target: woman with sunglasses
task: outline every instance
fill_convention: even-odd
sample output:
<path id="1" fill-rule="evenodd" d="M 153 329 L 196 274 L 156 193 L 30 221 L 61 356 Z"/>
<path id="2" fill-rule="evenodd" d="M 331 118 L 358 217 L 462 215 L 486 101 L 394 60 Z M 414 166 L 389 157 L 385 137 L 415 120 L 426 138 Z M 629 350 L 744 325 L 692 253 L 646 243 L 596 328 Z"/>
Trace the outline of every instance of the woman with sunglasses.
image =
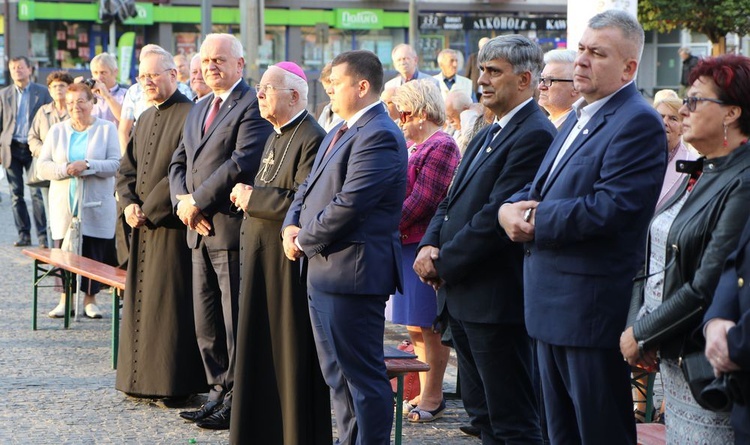
<path id="1" fill-rule="evenodd" d="M 402 293 L 397 293 L 392 299 L 392 319 L 394 323 L 406 325 L 418 358 L 430 365 L 430 371 L 420 374 L 421 395 L 406 401 L 401 408 L 411 422 L 428 422 L 441 417 L 445 409 L 445 403 L 442 392 L 442 384 L 450 349 L 441 344 L 441 335 L 432 326 L 437 314 L 436 294 L 432 287 L 421 282 L 411 266 L 416 255 L 416 248 L 421 240 L 439 204 L 445 196 L 460 158 L 458 147 L 452 137 L 441 130 L 445 121 L 445 109 L 440 91 L 432 81 L 416 80 L 400 86 L 392 99 L 399 112 L 400 124 L 409 148 L 407 189 L 399 227 L 402 243 L 404 284 Z"/>
<path id="2" fill-rule="evenodd" d="M 703 351 L 704 345 L 693 335 L 710 303 L 727 257 L 737 245 L 740 234 L 750 213 L 750 147 L 746 142 L 750 131 L 750 59 L 735 54 L 703 59 L 690 74 L 690 88 L 680 110 L 683 120 L 683 138 L 704 156 L 695 161 L 677 161 L 677 169 L 688 173 L 677 192 L 657 212 L 650 225 L 645 271 L 636 278 L 627 328 L 621 337 L 620 346 L 624 359 L 632 365 L 650 369 L 659 365 L 665 390 L 667 443 L 727 444 L 734 441 L 727 413 L 717 413 L 701 408 L 692 393 L 678 363 L 688 354 Z"/>

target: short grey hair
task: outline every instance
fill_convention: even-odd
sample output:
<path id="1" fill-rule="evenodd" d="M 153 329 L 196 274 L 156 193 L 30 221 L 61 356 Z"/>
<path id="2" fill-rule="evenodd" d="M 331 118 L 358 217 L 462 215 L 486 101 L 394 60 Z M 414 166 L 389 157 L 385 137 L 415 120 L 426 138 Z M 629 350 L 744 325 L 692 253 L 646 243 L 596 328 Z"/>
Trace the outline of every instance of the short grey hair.
<path id="1" fill-rule="evenodd" d="M 634 56 L 640 61 L 644 45 L 645 38 L 643 28 L 634 16 L 624 11 L 615 9 L 611 9 L 596 15 L 589 20 L 588 27 L 594 30 L 613 27 L 618 29 L 622 32 L 624 42 L 632 42 L 636 47 L 636 54 Z"/>
<path id="2" fill-rule="evenodd" d="M 454 91 L 450 91 L 446 96 L 445 100 L 446 106 L 450 102 L 453 106 L 453 108 L 461 111 L 469 108 L 473 102 L 469 94 L 462 90 L 456 90 Z"/>
<path id="3" fill-rule="evenodd" d="M 417 57 L 417 53 L 415 49 L 410 45 L 405 43 L 402 43 L 397 45 L 392 49 L 391 56 L 393 57 L 397 51 L 403 48 L 405 48 L 409 50 L 411 56 L 416 57 Z"/>
<path id="4" fill-rule="evenodd" d="M 410 108 L 414 116 L 424 112 L 427 120 L 439 126 L 443 126 L 446 118 L 445 107 L 440 90 L 436 84 L 429 79 L 419 79 L 404 84 L 399 87 L 393 97 L 392 100 L 400 110 L 403 107 Z"/>
<path id="5" fill-rule="evenodd" d="M 157 45 L 150 44 L 143 47 L 139 56 L 139 60 L 142 62 L 146 57 L 154 56 L 159 58 L 160 63 L 163 69 L 167 70 L 176 69 L 176 65 L 173 57 L 170 53 L 161 47 Z"/>
<path id="6" fill-rule="evenodd" d="M 239 59 L 243 57 L 244 50 L 242 44 L 234 35 L 226 33 L 209 33 L 205 38 L 200 48 L 208 41 L 212 39 L 217 39 L 228 40 L 231 42 L 230 53 L 231 56 Z"/>
<path id="7" fill-rule="evenodd" d="M 112 55 L 108 53 L 100 53 L 91 60 L 90 65 L 97 64 L 103 65 L 113 71 L 116 71 L 118 67 L 116 58 Z"/>
<path id="8" fill-rule="evenodd" d="M 548 51 L 545 55 L 543 59 L 545 64 L 554 63 L 559 63 L 574 64 L 577 53 L 575 50 L 569 49 L 556 49 Z"/>
<path id="9" fill-rule="evenodd" d="M 439 52 L 437 56 L 437 58 L 438 64 L 445 56 L 452 55 L 458 58 L 458 51 L 451 49 L 447 48 L 449 49 L 444 49 Z"/>
<path id="10" fill-rule="evenodd" d="M 298 92 L 300 99 L 300 103 L 306 106 L 308 99 L 308 89 L 309 89 L 307 81 L 296 75 L 277 66 L 270 66 L 269 69 L 276 70 L 283 75 L 283 87 L 292 89 Z"/>
<path id="11" fill-rule="evenodd" d="M 517 34 L 498 36 L 489 40 L 478 53 L 478 63 L 483 64 L 491 60 L 500 59 L 504 60 L 513 66 L 513 70 L 515 74 L 520 74 L 527 71 L 531 73 L 531 89 L 537 85 L 543 62 L 543 53 L 540 46 L 526 37 Z"/>

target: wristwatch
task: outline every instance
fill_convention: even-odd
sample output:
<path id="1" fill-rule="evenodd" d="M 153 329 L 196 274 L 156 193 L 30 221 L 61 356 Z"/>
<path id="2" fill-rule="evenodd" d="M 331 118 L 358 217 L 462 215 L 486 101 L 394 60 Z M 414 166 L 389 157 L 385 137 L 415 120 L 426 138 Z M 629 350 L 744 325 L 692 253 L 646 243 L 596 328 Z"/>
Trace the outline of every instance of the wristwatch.
<path id="1" fill-rule="evenodd" d="M 90 169 L 91 168 L 90 164 L 88 160 L 84 160 L 85 164 L 87 169 Z"/>

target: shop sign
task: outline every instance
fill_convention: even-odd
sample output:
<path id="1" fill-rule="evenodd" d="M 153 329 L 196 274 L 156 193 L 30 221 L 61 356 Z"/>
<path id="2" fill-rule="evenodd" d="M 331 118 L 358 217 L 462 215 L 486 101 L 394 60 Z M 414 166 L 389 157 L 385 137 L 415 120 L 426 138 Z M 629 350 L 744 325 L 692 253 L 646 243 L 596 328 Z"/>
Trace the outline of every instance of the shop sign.
<path id="1" fill-rule="evenodd" d="M 335 17 L 335 22 L 334 27 L 340 29 L 359 29 L 363 30 L 378 29 L 383 29 L 383 10 L 365 9 L 334 9 Z"/>
<path id="2" fill-rule="evenodd" d="M 437 14 L 420 14 L 419 19 L 419 30 L 483 30 L 516 31 L 542 30 L 551 31 L 567 31 L 567 22 L 566 18 L 500 16 L 480 15 L 459 15 Z"/>
<path id="3" fill-rule="evenodd" d="M 137 13 L 137 16 L 124 21 L 123 24 L 128 25 L 151 25 L 154 23 L 153 16 L 153 3 L 145 3 L 137 2 L 135 5 Z"/>

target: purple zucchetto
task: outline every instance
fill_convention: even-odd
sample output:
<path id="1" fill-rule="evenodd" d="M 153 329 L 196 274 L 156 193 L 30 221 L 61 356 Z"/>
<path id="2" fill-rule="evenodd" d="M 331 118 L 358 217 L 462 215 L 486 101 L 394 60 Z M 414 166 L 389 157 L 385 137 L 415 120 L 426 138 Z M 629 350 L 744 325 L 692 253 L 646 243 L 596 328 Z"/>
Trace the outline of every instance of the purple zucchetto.
<path id="1" fill-rule="evenodd" d="M 293 62 L 285 61 L 273 65 L 279 68 L 291 73 L 301 78 L 307 82 L 307 79 L 302 68 Z"/>

